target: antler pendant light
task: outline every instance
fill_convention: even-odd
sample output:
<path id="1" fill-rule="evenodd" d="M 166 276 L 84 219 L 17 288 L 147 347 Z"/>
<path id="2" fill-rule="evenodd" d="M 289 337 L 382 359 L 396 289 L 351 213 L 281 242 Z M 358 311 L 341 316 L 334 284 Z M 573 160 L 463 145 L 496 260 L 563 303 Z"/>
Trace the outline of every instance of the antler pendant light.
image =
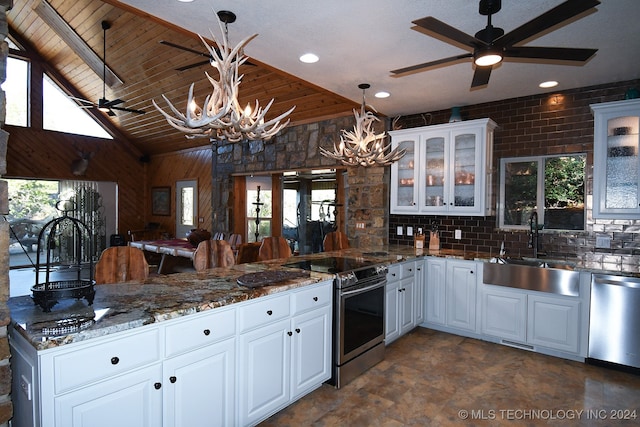
<path id="1" fill-rule="evenodd" d="M 353 110 L 356 122 L 352 131 L 341 130 L 340 143 L 334 143 L 333 152 L 320 147 L 321 154 L 327 157 L 340 161 L 342 164 L 350 166 L 386 166 L 398 160 L 403 157 L 405 153 L 404 149 L 400 150 L 397 148 L 386 153 L 390 149 L 391 144 L 385 144 L 386 132 L 376 134 L 373 128 L 374 123 L 379 120 L 372 112 L 366 110 L 365 96 L 365 92 L 371 85 L 363 83 L 357 86 L 363 91 L 363 98 L 360 113 L 356 110 Z"/>

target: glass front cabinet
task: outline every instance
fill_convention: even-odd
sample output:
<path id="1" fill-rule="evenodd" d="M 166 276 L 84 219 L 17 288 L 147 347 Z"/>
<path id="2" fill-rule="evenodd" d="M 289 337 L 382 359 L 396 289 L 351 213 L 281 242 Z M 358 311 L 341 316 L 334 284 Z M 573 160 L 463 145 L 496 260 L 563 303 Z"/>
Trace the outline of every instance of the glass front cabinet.
<path id="1" fill-rule="evenodd" d="M 608 219 L 640 219 L 640 169 L 639 154 L 640 140 L 639 136 L 640 118 L 640 99 L 627 100 L 590 105 L 594 115 L 594 168 L 593 191 L 593 217 Z"/>
<path id="2" fill-rule="evenodd" d="M 391 192 L 390 213 L 395 214 L 446 214 L 484 216 L 491 215 L 491 182 L 493 135 L 496 124 L 488 118 L 388 132 L 392 139 L 392 148 L 399 147 L 406 149 L 406 155 L 391 166 Z"/>

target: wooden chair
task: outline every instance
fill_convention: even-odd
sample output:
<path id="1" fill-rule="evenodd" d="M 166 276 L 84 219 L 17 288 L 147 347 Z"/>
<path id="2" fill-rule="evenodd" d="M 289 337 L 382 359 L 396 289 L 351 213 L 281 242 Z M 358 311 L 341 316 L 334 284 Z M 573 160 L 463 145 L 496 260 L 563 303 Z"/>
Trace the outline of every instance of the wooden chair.
<path id="1" fill-rule="evenodd" d="M 250 242 L 238 245 L 238 253 L 236 257 L 236 264 L 249 263 L 258 261 L 258 255 L 262 242 Z"/>
<path id="2" fill-rule="evenodd" d="M 337 231 L 327 233 L 323 241 L 324 251 L 331 251 L 343 249 L 347 249 L 350 247 L 349 242 L 347 237 L 344 233 Z"/>
<path id="3" fill-rule="evenodd" d="M 239 234 L 232 234 L 234 233 L 230 234 L 227 240 L 235 254 L 237 255 L 239 246 L 242 244 L 242 236 Z"/>
<path id="4" fill-rule="evenodd" d="M 224 240 L 225 238 L 225 234 L 222 232 L 217 232 L 213 234 L 212 239 L 215 240 Z"/>
<path id="5" fill-rule="evenodd" d="M 265 237 L 263 240 L 259 250 L 258 259 L 259 261 L 274 259 L 287 258 L 292 255 L 291 249 L 287 240 L 282 237 Z"/>
<path id="6" fill-rule="evenodd" d="M 129 281 L 144 281 L 149 276 L 149 266 L 145 258 L 144 252 L 140 249 L 127 246 L 115 246 L 107 248 L 103 251 L 95 267 L 95 272 L 94 277 L 96 284 L 117 283 Z"/>
<path id="7" fill-rule="evenodd" d="M 235 258 L 231 247 L 227 241 L 221 240 L 208 239 L 199 243 L 197 248 L 193 256 L 193 265 L 196 271 L 199 271 L 216 267 L 228 267 L 235 264 Z"/>

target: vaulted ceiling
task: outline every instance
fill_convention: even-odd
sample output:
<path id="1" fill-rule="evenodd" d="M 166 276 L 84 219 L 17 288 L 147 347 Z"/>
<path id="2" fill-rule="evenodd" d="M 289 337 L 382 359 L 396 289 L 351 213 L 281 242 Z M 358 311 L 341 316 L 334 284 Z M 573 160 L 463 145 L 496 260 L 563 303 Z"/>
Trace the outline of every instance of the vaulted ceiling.
<path id="1" fill-rule="evenodd" d="M 382 114 L 392 116 L 425 112 L 527 95 L 640 78 L 640 25 L 640 0 L 605 0 L 594 8 L 523 42 L 524 46 L 578 47 L 599 49 L 585 65 L 574 66 L 546 61 L 505 61 L 494 69 L 487 87 L 470 90 L 473 67 L 469 60 L 402 77 L 392 77 L 390 70 L 465 53 L 462 49 L 429 34 L 412 29 L 412 21 L 427 16 L 432 16 L 471 35 L 486 26 L 486 18 L 478 13 L 478 0 L 334 0 L 293 2 L 285 0 L 196 0 L 188 4 L 175 0 L 17 0 L 7 15 L 11 31 L 30 42 L 42 57 L 77 89 L 76 95 L 97 102 L 102 96 L 101 59 L 103 55 L 103 36 L 101 21 L 106 20 L 112 25 L 107 34 L 106 64 L 123 83 L 107 87 L 107 99 L 124 99 L 123 107 L 146 110 L 144 115 L 121 112 L 108 119 L 126 134 L 142 153 L 153 155 L 206 144 L 205 140 L 189 140 L 169 126 L 151 104 L 152 98 L 160 102 L 163 93 L 181 108 L 185 104 L 189 85 L 196 83 L 196 98 L 203 99 L 211 88 L 203 73 L 212 69 L 207 64 L 182 71 L 175 70 L 203 59 L 193 53 L 159 44 L 164 40 L 202 52 L 206 51 L 196 34 L 207 36 L 218 29 L 214 15 L 217 10 L 230 10 L 238 15 L 237 21 L 229 26 L 229 39 L 234 43 L 249 35 L 259 34 L 245 49 L 253 65 L 244 65 L 240 99 L 243 104 L 257 100 L 263 105 L 275 98 L 269 117 L 273 117 L 296 105 L 291 124 L 313 122 L 332 117 L 347 115 L 361 102 L 362 93 L 357 86 L 364 81 L 372 85 L 366 99 Z M 502 27 L 507 32 L 563 2 L 558 0 L 514 1 L 504 0 L 501 11 L 493 16 L 493 25 Z M 98 57 L 98 70 L 92 69 L 61 36 L 42 11 L 48 4 L 68 25 L 67 32 L 75 33 Z M 298 56 L 310 50 L 320 54 L 320 62 L 312 65 L 299 63 Z M 549 78 L 561 82 L 557 89 L 540 89 L 536 84 Z M 373 99 L 372 93 L 379 90 L 392 92 L 388 99 Z"/>

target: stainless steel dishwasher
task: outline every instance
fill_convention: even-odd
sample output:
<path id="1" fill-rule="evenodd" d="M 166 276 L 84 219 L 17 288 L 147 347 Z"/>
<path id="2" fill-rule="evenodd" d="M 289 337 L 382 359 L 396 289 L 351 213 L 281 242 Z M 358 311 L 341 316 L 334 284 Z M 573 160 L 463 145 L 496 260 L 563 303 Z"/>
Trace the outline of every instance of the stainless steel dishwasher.
<path id="1" fill-rule="evenodd" d="M 591 302 L 588 358 L 632 367 L 640 368 L 640 278 L 599 274 L 593 274 L 591 286 Z"/>

